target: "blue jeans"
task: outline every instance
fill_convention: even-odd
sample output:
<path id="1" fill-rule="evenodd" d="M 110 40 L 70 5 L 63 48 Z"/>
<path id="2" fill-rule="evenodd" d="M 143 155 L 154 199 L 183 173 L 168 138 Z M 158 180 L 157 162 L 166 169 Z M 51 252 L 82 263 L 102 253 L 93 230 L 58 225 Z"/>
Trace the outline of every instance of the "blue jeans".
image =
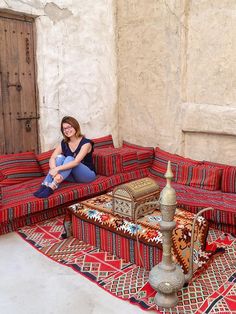
<path id="1" fill-rule="evenodd" d="M 59 171 L 60 174 L 63 178 L 63 182 L 66 178 L 66 181 L 82 183 L 85 183 L 93 181 L 96 177 L 96 176 L 95 172 L 90 169 L 85 165 L 81 162 L 79 165 L 73 168 L 67 170 Z M 58 155 L 56 158 L 56 166 L 58 166 L 66 164 L 74 160 L 75 159 L 71 156 L 66 157 L 63 155 Z M 53 182 L 53 177 L 48 173 L 42 184 L 47 185 Z"/>

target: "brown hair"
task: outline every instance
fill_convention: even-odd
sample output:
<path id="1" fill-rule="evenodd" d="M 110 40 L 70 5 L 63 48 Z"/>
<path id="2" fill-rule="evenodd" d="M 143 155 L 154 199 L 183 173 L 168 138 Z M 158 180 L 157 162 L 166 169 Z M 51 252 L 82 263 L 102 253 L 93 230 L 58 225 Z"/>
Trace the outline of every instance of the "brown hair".
<path id="1" fill-rule="evenodd" d="M 66 136 L 65 135 L 63 131 L 63 124 L 66 123 L 70 124 L 75 130 L 76 132 L 76 137 L 78 137 L 82 136 L 79 122 L 74 118 L 70 116 L 66 116 L 62 118 L 61 123 L 61 132 L 64 138 L 65 142 L 68 142 L 69 140 L 70 139 Z"/>

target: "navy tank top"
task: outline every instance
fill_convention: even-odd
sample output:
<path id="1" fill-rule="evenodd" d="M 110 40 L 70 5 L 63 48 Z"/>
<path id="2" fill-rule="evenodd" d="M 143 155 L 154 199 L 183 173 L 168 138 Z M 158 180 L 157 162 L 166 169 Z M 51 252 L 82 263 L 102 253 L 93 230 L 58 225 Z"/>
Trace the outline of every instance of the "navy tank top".
<path id="1" fill-rule="evenodd" d="M 62 152 L 65 157 L 69 156 L 76 157 L 80 151 L 82 146 L 85 144 L 90 143 L 92 146 L 91 152 L 88 153 L 81 162 L 93 171 L 95 171 L 92 156 L 94 149 L 94 144 L 91 140 L 84 137 L 83 136 L 79 144 L 74 152 L 72 152 L 68 144 L 63 140 L 62 139 L 61 144 Z"/>

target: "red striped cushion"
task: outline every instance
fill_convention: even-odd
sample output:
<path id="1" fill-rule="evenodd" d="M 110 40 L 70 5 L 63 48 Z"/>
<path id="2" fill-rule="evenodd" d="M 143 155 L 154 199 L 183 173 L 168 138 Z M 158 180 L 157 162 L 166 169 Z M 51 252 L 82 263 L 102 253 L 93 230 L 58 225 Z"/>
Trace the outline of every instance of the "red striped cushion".
<path id="1" fill-rule="evenodd" d="M 150 171 L 153 175 L 164 178 L 164 174 L 166 173 L 168 161 L 171 161 L 171 165 L 173 174 L 174 176 L 173 181 L 177 182 L 175 181 L 177 180 L 176 176 L 176 172 L 178 171 L 178 166 L 182 163 L 186 164 L 195 165 L 199 164 L 199 162 L 197 161 L 174 154 L 167 152 L 157 147 L 156 149 L 155 147 L 155 152 L 154 161 Z"/>
<path id="2" fill-rule="evenodd" d="M 221 185 L 222 169 L 215 167 L 207 167 L 204 165 L 199 165 L 201 166 L 196 166 L 192 167 L 192 176 L 190 184 L 190 186 L 209 190 L 213 191 L 215 190 L 219 190 Z"/>
<path id="3" fill-rule="evenodd" d="M 6 186 L 15 184 L 23 182 L 33 178 L 43 176 L 35 155 L 32 151 L 23 153 L 3 155 L 0 156 L 0 168 L 1 176 L 2 180 L 0 182 L 0 186 Z"/>
<path id="4" fill-rule="evenodd" d="M 228 166 L 223 169 L 222 179 L 221 188 L 222 191 L 228 193 L 236 193 L 236 167 L 230 166 Z"/>
<path id="5" fill-rule="evenodd" d="M 126 148 L 121 147 L 116 149 L 119 154 L 120 154 L 121 158 L 121 172 L 125 172 L 135 170 L 138 168 L 138 162 L 137 153 L 136 151 L 132 149 Z"/>
<path id="6" fill-rule="evenodd" d="M 92 140 L 94 143 L 94 149 L 107 148 L 114 148 L 114 145 L 112 135 L 107 135 L 107 136 L 96 138 L 92 139 Z"/>
<path id="7" fill-rule="evenodd" d="M 138 164 L 139 168 L 144 168 L 151 167 L 154 157 L 154 148 L 152 147 L 145 147 L 127 142 L 128 141 L 123 141 L 122 147 L 124 148 L 128 148 L 134 150 L 137 154 Z"/>
<path id="8" fill-rule="evenodd" d="M 194 166 L 188 164 L 182 163 L 179 165 L 178 165 L 176 173 L 176 179 L 175 181 L 180 184 L 190 186 L 190 183 L 192 178 L 193 170 Z"/>
<path id="9" fill-rule="evenodd" d="M 138 164 L 137 155 L 136 151 L 128 149 L 129 148 L 106 148 L 102 149 L 96 149 L 93 154 L 93 160 L 95 167 L 96 173 L 102 175 L 109 176 L 113 174 L 135 170 L 138 168 Z"/>
<path id="10" fill-rule="evenodd" d="M 54 150 L 50 150 L 45 152 L 44 152 L 36 155 L 37 160 L 44 175 L 47 175 L 49 170 L 49 160 Z"/>
<path id="11" fill-rule="evenodd" d="M 0 170 L 0 180 L 1 182 L 4 178 L 4 176 Z"/>
<path id="12" fill-rule="evenodd" d="M 115 148 L 106 148 L 102 149 L 96 149 L 93 154 L 93 160 L 95 168 L 97 174 L 108 176 L 122 172 L 121 171 L 121 157 L 120 155 Z"/>
<path id="13" fill-rule="evenodd" d="M 225 164 L 222 164 L 209 161 L 203 161 L 202 164 L 205 165 L 213 167 L 215 167 L 223 169 L 229 166 Z"/>

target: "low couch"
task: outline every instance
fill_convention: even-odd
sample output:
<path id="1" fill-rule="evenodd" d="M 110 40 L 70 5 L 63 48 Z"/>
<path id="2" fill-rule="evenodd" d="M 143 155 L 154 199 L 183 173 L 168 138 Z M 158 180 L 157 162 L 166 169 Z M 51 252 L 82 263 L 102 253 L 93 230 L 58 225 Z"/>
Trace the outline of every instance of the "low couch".
<path id="1" fill-rule="evenodd" d="M 104 137 L 93 139 L 95 144 L 94 161 L 97 174 L 96 180 L 88 184 L 82 184 L 66 182 L 47 199 L 39 199 L 33 196 L 33 192 L 36 191 L 48 170 L 48 161 L 52 151 L 45 152 L 37 155 L 31 152 L 0 156 L 0 234 L 7 233 L 25 225 L 29 225 L 64 213 L 66 207 L 76 202 L 108 191 L 117 185 L 133 180 L 148 176 L 154 178 L 162 189 L 166 183 L 164 176 L 169 159 L 171 163 L 174 176 L 172 184 L 176 191 L 178 207 L 196 213 L 203 208 L 211 206 L 215 211 L 204 212 L 203 216 L 207 219 L 212 227 L 231 233 L 236 234 L 236 167 L 204 161 L 199 161 L 166 152 L 158 147 L 143 147 L 124 141 L 121 148 L 115 148 L 113 143 L 112 136 L 108 135 Z"/>
<path id="2" fill-rule="evenodd" d="M 97 177 L 93 182 L 81 184 L 68 182 L 63 182 L 59 189 L 54 192 L 49 198 L 44 199 L 36 198 L 33 194 L 39 187 L 49 169 L 48 161 L 53 150 L 38 154 L 31 152 L 4 155 L 0 156 L 0 234 L 2 234 L 13 231 L 22 226 L 28 225 L 54 217 L 64 213 L 67 206 L 79 201 L 105 192 L 111 189 L 115 186 L 126 182 L 148 176 L 148 169 L 144 167 L 135 167 L 129 164 L 129 154 L 132 158 L 134 153 L 130 153 L 125 149 L 120 152 L 120 158 L 114 157 L 115 164 L 118 159 L 120 163 L 118 170 L 113 172 L 108 169 L 115 168 L 112 156 L 106 153 L 106 150 L 115 149 L 111 134 L 104 137 L 93 139 L 95 148 L 94 159 L 97 169 Z"/>

